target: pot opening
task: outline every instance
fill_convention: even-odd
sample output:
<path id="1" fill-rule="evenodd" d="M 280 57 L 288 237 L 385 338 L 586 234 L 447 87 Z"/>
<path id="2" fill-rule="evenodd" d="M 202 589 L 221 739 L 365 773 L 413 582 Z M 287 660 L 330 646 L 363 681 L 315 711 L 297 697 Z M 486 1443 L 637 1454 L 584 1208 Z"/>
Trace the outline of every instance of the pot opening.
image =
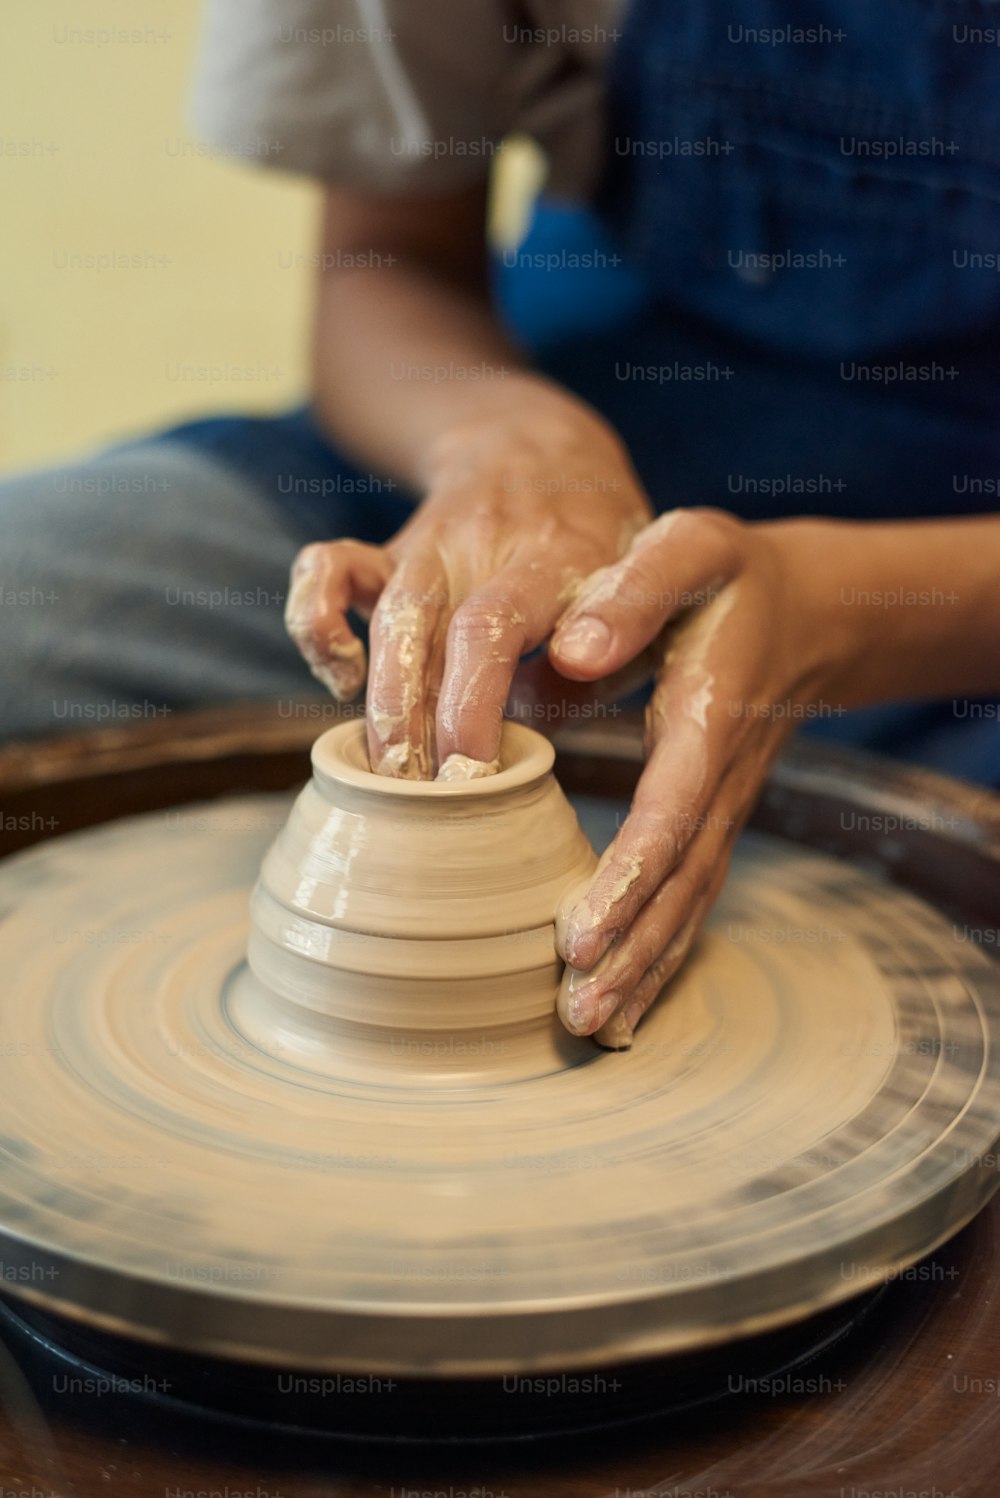
<path id="1" fill-rule="evenodd" d="M 312 753 L 313 770 L 321 777 L 379 794 L 425 798 L 430 797 L 446 799 L 489 796 L 508 791 L 540 779 L 551 771 L 555 758 L 552 744 L 535 730 L 518 723 L 505 722 L 502 734 L 499 770 L 496 774 L 469 781 L 426 781 L 404 780 L 376 774 L 370 768 L 364 719 L 353 719 L 329 730 L 316 741 Z"/>

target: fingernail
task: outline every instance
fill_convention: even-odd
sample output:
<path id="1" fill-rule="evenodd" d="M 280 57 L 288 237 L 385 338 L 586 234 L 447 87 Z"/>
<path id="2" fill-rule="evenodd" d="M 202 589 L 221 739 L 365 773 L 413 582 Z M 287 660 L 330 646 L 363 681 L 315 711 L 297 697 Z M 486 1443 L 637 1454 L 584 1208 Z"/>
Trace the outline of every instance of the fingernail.
<path id="1" fill-rule="evenodd" d="M 583 615 L 573 620 L 565 629 L 558 632 L 555 643 L 558 654 L 568 661 L 584 664 L 596 663 L 606 655 L 612 640 L 612 632 L 606 623 L 598 617 Z"/>
<path id="2" fill-rule="evenodd" d="M 593 990 L 584 990 L 570 997 L 567 1008 L 571 1026 L 579 1033 L 589 1033 L 604 1023 L 622 1003 L 622 995 L 615 991 L 600 993 Z"/>
<path id="3" fill-rule="evenodd" d="M 605 956 L 613 941 L 613 933 L 602 932 L 597 925 L 597 918 L 587 906 L 575 917 L 572 913 L 566 921 L 564 940 L 568 959 L 577 967 L 589 971 Z"/>

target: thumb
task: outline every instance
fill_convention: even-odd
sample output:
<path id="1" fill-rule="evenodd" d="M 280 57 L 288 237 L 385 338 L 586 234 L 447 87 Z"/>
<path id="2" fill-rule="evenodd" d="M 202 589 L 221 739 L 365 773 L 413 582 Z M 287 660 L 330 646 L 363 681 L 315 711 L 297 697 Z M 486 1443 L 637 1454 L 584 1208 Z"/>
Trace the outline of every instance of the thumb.
<path id="1" fill-rule="evenodd" d="M 586 581 L 570 608 L 562 615 L 549 646 L 549 660 L 562 675 L 577 680 L 592 680 L 620 669 L 642 652 L 677 614 L 706 603 L 734 576 L 742 561 L 741 524 L 722 512 L 684 509 L 668 512 L 639 533 L 619 562 L 598 570 Z"/>

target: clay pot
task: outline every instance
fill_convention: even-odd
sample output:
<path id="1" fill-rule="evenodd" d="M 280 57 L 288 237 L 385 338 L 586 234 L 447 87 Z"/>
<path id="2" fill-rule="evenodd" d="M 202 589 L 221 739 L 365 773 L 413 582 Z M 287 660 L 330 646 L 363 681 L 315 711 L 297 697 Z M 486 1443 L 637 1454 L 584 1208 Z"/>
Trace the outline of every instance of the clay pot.
<path id="1" fill-rule="evenodd" d="M 520 724 L 505 724 L 498 773 L 468 782 L 422 782 L 385 778 L 369 771 L 363 722 L 354 720 L 325 732 L 312 749 L 313 775 L 264 861 L 252 899 L 248 961 L 252 980 L 237 993 L 239 1029 L 295 1052 L 300 1063 L 339 1075 L 350 1056 L 372 1077 L 385 1065 L 428 1057 L 445 1069 L 460 1068 L 491 1045 L 503 1071 L 547 1065 L 567 1041 L 553 1013 L 562 966 L 555 950 L 553 920 L 559 900 L 594 869 L 597 859 L 552 773 L 555 751 L 546 739 Z"/>

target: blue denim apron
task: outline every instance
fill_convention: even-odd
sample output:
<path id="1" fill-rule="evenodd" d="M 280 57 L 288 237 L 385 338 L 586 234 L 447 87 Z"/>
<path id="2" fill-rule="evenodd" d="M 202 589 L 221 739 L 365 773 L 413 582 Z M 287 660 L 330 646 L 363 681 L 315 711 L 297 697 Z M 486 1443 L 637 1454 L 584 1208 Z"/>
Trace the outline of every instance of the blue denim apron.
<path id="1" fill-rule="evenodd" d="M 612 65 L 606 171 L 597 218 L 542 203 L 518 265 L 530 268 L 501 282 L 501 300 L 544 367 L 593 401 L 623 432 L 656 507 L 713 503 L 752 520 L 812 512 L 851 518 L 897 518 L 995 512 L 1000 490 L 1000 49 L 994 43 L 1000 8 L 957 0 L 803 0 L 792 8 L 765 0 L 633 0 Z M 1000 714 L 996 701 L 888 706 L 821 722 L 809 730 L 1000 786 Z M 554 276 L 529 267 L 558 264 L 561 247 L 572 264 L 598 267 Z M 939 606 L 946 610 L 951 581 L 943 576 Z"/>
<path id="2" fill-rule="evenodd" d="M 596 214 L 543 199 L 521 252 L 495 269 L 500 307 L 541 368 L 592 402 L 620 429 L 656 508 L 712 503 L 754 520 L 806 513 L 859 518 L 897 518 L 996 511 L 1000 470 L 1000 48 L 977 39 L 1000 9 L 972 0 L 803 0 L 789 8 L 764 0 L 633 0 L 611 68 L 606 173 Z M 1000 720 L 995 702 L 892 706 L 817 724 L 810 730 L 1000 786 Z M 302 412 L 284 419 L 213 421 L 183 427 L 169 436 L 206 447 L 269 490 L 276 471 L 338 472 L 346 467 Z M 387 518 L 352 516 L 352 534 L 371 535 Z"/>
<path id="3" fill-rule="evenodd" d="M 735 7 L 723 0 L 634 0 L 611 76 L 610 147 L 602 206 L 658 302 L 679 308 L 772 354 L 822 363 L 893 362 L 920 351 L 960 370 L 928 391 L 929 404 L 973 412 L 987 398 L 997 413 L 1000 313 L 1000 49 L 969 39 L 973 21 L 1000 20 L 999 8 L 966 0 L 802 0 L 792 6 L 748 0 Z"/>

